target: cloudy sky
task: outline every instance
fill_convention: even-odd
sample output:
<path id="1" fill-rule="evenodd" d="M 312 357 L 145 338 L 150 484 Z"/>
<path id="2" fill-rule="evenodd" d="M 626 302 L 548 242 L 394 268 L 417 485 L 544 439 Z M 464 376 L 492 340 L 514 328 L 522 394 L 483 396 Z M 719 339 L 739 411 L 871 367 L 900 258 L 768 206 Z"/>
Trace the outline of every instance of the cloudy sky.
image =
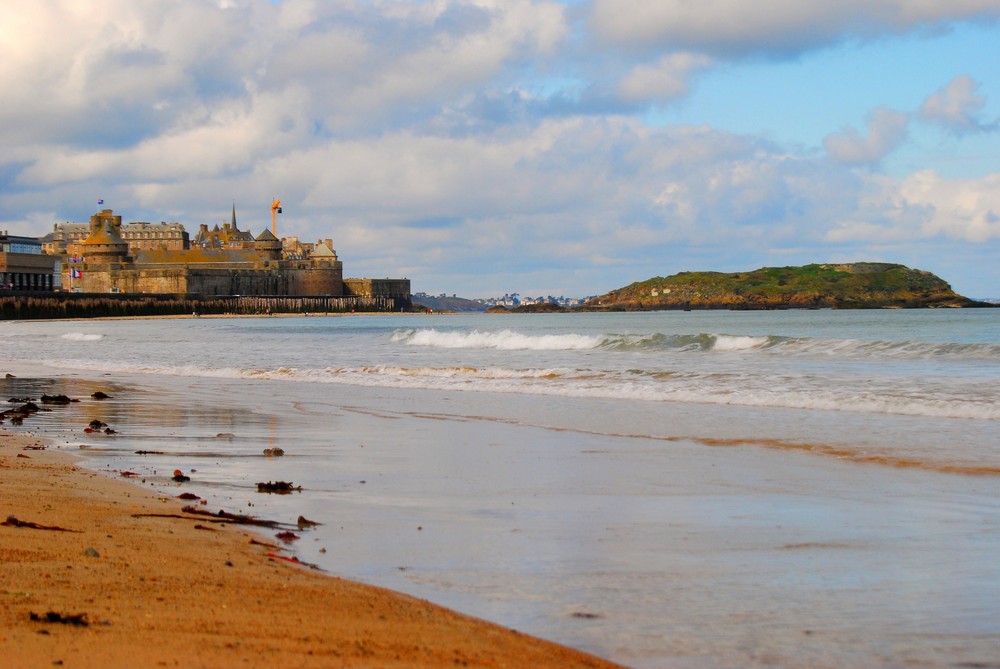
<path id="1" fill-rule="evenodd" d="M 683 270 L 734 271 L 814 262 L 889 261 L 934 271 L 969 297 L 1000 296 L 1000 0 L 279 0 L 7 0 L 0 7 L 0 226 L 16 234 L 44 235 L 56 221 L 86 222 L 101 198 L 127 221 L 181 221 L 190 231 L 226 220 L 235 201 L 240 227 L 259 232 L 270 224 L 271 197 L 283 200 L 278 233 L 305 239 L 332 238 L 349 276 L 407 276 L 414 290 L 482 298 L 507 292 L 583 296 Z"/>

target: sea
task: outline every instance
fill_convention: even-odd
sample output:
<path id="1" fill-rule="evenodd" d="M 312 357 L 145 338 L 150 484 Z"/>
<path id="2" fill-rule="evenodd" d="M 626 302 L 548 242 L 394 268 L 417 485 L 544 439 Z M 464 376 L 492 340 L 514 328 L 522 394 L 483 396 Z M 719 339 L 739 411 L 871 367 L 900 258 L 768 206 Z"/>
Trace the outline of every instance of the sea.
<path id="1" fill-rule="evenodd" d="M 1 322 L 0 373 L 6 400 L 64 394 L 80 401 L 50 406 L 15 429 L 39 433 L 92 468 L 173 497 L 187 491 L 206 499 L 205 508 L 293 523 L 300 516 L 319 523 L 288 544 L 288 553 L 330 574 L 393 589 L 635 667 L 1000 667 L 1000 309 L 826 310 L 520 314 L 427 314 Z M 257 482 L 286 481 L 301 489 L 284 495 L 257 492 Z M 84 430 L 92 419 L 107 423 L 112 432 Z M 171 480 L 175 468 L 191 478 L 182 484 Z"/>

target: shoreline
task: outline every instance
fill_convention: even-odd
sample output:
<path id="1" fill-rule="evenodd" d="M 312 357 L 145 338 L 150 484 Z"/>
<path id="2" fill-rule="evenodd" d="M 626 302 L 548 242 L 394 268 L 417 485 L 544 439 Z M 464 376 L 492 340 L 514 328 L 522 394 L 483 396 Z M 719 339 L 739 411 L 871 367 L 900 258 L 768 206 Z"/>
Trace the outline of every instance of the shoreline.
<path id="1" fill-rule="evenodd" d="M 448 666 L 619 667 L 609 661 L 440 607 L 420 599 L 311 570 L 282 557 L 269 534 L 182 514 L 183 500 L 167 498 L 125 480 L 116 480 L 76 465 L 77 457 L 34 435 L 0 430 L 0 487 L 5 525 L 0 527 L 0 596 L 2 600 L 0 648 L 24 667 L 70 665 L 76 667 L 176 666 L 207 667 L 282 665 L 286 666 L 443 667 Z M 71 622 L 43 622 L 51 612 Z"/>

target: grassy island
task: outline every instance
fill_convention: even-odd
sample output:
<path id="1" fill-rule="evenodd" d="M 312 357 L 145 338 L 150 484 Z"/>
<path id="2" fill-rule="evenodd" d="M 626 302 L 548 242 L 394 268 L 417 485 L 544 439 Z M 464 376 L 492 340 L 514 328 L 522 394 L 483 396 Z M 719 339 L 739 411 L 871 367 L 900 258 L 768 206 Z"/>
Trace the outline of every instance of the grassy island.
<path id="1" fill-rule="evenodd" d="M 737 273 L 703 272 L 683 272 L 667 277 L 655 277 L 614 290 L 588 301 L 584 308 L 588 310 L 747 309 L 822 308 L 915 308 L 991 306 L 956 294 L 947 282 L 932 273 L 895 264 L 862 262 L 846 264 L 814 264 L 798 267 L 771 267 Z"/>

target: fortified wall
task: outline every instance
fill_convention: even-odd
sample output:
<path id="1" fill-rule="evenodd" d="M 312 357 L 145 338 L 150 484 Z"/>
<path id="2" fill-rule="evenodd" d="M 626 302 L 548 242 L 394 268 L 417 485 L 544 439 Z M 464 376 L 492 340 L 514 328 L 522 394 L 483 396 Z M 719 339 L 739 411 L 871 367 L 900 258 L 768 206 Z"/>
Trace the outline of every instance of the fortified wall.
<path id="1" fill-rule="evenodd" d="M 410 281 L 406 279 L 384 279 L 348 278 L 343 281 L 345 295 L 364 297 L 384 297 L 411 300 Z"/>

